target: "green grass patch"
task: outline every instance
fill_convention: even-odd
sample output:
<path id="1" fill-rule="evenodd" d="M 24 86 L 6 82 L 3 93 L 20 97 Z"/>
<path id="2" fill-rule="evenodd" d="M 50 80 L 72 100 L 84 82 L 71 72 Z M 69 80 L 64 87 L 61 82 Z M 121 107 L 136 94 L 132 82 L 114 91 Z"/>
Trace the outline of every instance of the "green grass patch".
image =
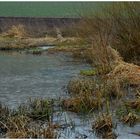
<path id="1" fill-rule="evenodd" d="M 80 73 L 80 75 L 89 76 L 95 76 L 97 74 L 96 70 L 81 70 Z"/>
<path id="2" fill-rule="evenodd" d="M 33 48 L 29 50 L 26 50 L 26 53 L 37 55 L 43 54 L 41 53 L 44 51 L 39 48 Z"/>

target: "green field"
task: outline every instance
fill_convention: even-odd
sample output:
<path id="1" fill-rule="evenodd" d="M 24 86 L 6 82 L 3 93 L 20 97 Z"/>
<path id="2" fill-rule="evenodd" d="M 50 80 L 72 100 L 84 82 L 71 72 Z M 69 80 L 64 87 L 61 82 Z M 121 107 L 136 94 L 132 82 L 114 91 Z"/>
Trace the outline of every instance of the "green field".
<path id="1" fill-rule="evenodd" d="M 104 3 L 98 2 L 0 2 L 0 16 L 19 16 L 19 17 L 23 16 L 42 17 L 78 17 L 79 15 L 80 14 L 84 12 L 84 13 L 88 12 L 89 9 L 93 9 L 93 11 L 95 11 Z"/>

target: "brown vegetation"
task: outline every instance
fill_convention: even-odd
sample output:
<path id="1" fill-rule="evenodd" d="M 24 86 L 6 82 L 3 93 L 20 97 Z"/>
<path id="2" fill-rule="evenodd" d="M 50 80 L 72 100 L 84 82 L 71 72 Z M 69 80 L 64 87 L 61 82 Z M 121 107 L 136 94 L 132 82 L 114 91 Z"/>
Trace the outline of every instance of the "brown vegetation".
<path id="1" fill-rule="evenodd" d="M 112 116 L 108 114 L 103 114 L 99 116 L 98 117 L 96 121 L 95 121 L 92 127 L 93 131 L 94 129 L 97 135 L 103 137 L 101 138 L 112 139 L 117 137 L 117 135 L 113 132 L 112 128 L 113 130 L 113 127 Z"/>
<path id="2" fill-rule="evenodd" d="M 121 61 L 116 65 L 116 66 L 108 75 L 108 77 L 112 78 L 110 77 L 114 78 L 112 79 L 117 78 L 121 81 L 128 82 L 128 84 L 133 85 L 140 85 L 140 66 L 139 66 L 132 64 Z"/>
<path id="3" fill-rule="evenodd" d="M 11 28 L 12 29 L 10 29 L 6 32 L 2 34 L 2 36 L 7 37 L 11 37 L 20 38 L 27 37 L 27 32 L 26 34 L 25 27 L 24 26 L 19 24 L 20 25 L 15 26 L 14 24 Z"/>
<path id="4" fill-rule="evenodd" d="M 139 87 L 140 83 L 140 66 L 134 65 L 139 63 L 139 48 L 138 50 L 139 42 L 139 33 L 133 33 L 138 31 L 132 29 L 136 26 L 139 27 L 138 23 L 139 19 L 139 15 L 135 16 L 138 13 L 136 3 L 127 3 L 129 4 L 122 3 L 120 5 L 125 7 L 122 14 L 124 14 L 124 11 L 128 14 L 128 19 L 122 16 L 119 18 L 117 17 L 120 15 L 113 10 L 112 14 L 109 9 L 106 14 L 108 18 L 108 20 L 102 16 L 97 16 L 92 18 L 85 17 L 80 26 L 79 31 L 79 35 L 88 45 L 87 49 L 83 51 L 74 53 L 74 57 L 75 56 L 86 59 L 91 65 L 95 67 L 95 73 L 91 76 L 96 76 L 96 82 L 91 83 L 87 80 L 83 81 L 74 80 L 69 83 L 68 88 L 69 93 L 73 96 L 77 96 L 71 98 L 64 101 L 63 104 L 68 110 L 77 112 L 82 111 L 84 107 L 83 103 L 87 106 L 86 111 L 88 107 L 91 110 L 98 109 L 99 105 L 105 107 L 108 113 L 110 109 L 110 105 L 114 106 L 112 99 L 122 99 L 126 95 L 124 91 L 126 86 Z M 112 130 L 113 124 L 111 116 L 107 115 L 103 115 L 94 123 L 93 127 L 96 132 L 97 133 L 101 132 L 102 138 L 115 138 L 116 136 Z M 139 121 L 138 114 L 130 110 L 135 108 L 135 112 L 139 110 L 139 99 L 135 99 L 137 100 L 127 102 L 127 107 L 122 115 L 121 120 L 125 123 L 132 125 Z M 86 77 L 92 71 L 88 72 L 84 72 Z M 130 13 L 131 10 L 130 7 L 137 13 L 133 13 L 135 12 Z M 98 98 L 97 99 L 97 94 L 101 96 Z M 127 62 L 136 62 L 133 64 Z M 124 102 L 123 100 L 118 103 Z M 128 28 L 125 30 L 126 26 Z M 122 12 L 122 9 L 119 10 Z M 135 61 L 134 60 L 134 55 L 135 57 Z M 94 105 L 91 103 L 94 102 Z M 101 101 L 100 103 L 97 101 Z"/>
<path id="5" fill-rule="evenodd" d="M 80 113 L 84 113 L 87 112 L 85 113 L 91 112 L 95 110 L 97 110 L 101 108 L 103 104 L 103 100 L 96 97 L 93 97 L 93 95 L 91 95 L 87 93 L 87 94 L 82 95 L 78 95 L 81 97 L 74 97 L 69 99 L 65 99 L 63 102 L 63 107 L 67 110 L 74 112 Z"/>
<path id="6" fill-rule="evenodd" d="M 128 114 L 121 117 L 121 121 L 126 124 L 129 124 L 129 126 L 133 126 L 138 122 L 140 122 L 140 118 L 137 114 L 133 113 L 129 112 L 131 113 L 128 113 Z"/>
<path id="7" fill-rule="evenodd" d="M 23 106 L 19 106 L 17 110 L 11 110 L 8 108 L 1 105 L 0 106 L 0 123 L 1 133 L 3 133 L 4 134 L 6 138 L 56 138 L 57 135 L 56 134 L 55 130 L 56 128 L 51 120 L 52 114 L 53 116 L 52 107 L 52 102 L 48 100 L 45 100 L 38 99 L 34 100 L 29 100 L 31 101 L 27 104 Z M 39 122 L 38 120 L 44 121 L 42 122 L 47 125 L 45 126 L 47 127 L 42 127 L 42 123 Z"/>
<path id="8" fill-rule="evenodd" d="M 94 93 L 92 92 L 95 91 L 96 87 L 96 86 L 95 82 L 91 79 L 80 79 L 82 80 L 78 79 L 74 79 L 70 81 L 67 87 L 69 93 L 74 95 L 83 94 L 87 94 L 85 93 L 90 94 Z"/>

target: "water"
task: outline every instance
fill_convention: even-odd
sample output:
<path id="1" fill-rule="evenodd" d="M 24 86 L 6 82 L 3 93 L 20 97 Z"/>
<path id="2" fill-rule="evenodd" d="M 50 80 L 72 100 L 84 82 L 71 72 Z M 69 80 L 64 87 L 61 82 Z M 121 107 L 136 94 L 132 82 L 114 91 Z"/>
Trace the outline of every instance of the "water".
<path id="1" fill-rule="evenodd" d="M 20 104 L 26 101 L 30 98 L 51 98 L 56 99 L 60 98 L 65 98 L 69 95 L 65 92 L 65 88 L 69 80 L 78 75 L 81 69 L 89 69 L 90 66 L 78 60 L 73 59 L 70 54 L 58 53 L 41 55 L 37 56 L 29 54 L 22 54 L 15 52 L 1 52 L 0 55 L 0 102 L 7 105 L 11 108 L 16 108 Z M 62 124 L 62 125 L 71 124 L 64 129 L 60 130 L 60 138 L 97 138 L 92 131 L 92 127 L 93 117 L 85 117 L 83 118 L 75 113 L 69 112 L 63 112 L 62 115 L 59 111 L 57 117 L 53 120 Z M 140 138 L 140 137 L 129 133 L 139 131 L 140 125 L 137 125 L 133 127 L 129 127 L 120 123 L 117 126 L 116 133 L 119 134 L 118 138 Z"/>
<path id="2" fill-rule="evenodd" d="M 0 102 L 4 103 L 10 106 L 11 107 L 15 107 L 21 103 L 21 102 L 25 102 L 30 97 L 37 98 L 35 97 L 40 97 L 55 98 L 64 97 L 66 96 L 66 92 L 65 92 L 63 87 L 65 87 L 70 79 L 74 77 L 78 74 L 81 69 L 85 69 L 89 68 L 89 66 L 73 59 L 66 54 L 58 53 L 60 54 L 50 54 L 38 56 L 19 54 L 15 53 L 11 55 L 11 54 L 0 53 Z"/>
<path id="3" fill-rule="evenodd" d="M 37 48 L 43 50 L 48 50 L 50 48 L 54 48 L 56 46 L 42 46 L 40 47 Z"/>

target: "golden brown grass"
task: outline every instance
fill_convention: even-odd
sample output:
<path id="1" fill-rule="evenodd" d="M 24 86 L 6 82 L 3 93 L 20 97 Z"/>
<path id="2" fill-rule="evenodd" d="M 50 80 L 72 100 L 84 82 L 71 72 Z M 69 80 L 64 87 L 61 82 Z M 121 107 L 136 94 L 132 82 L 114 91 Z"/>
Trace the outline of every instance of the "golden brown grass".
<path id="1" fill-rule="evenodd" d="M 106 139 L 110 138 L 108 139 L 116 138 L 117 137 L 115 133 L 114 133 L 112 129 L 113 129 L 113 127 L 112 116 L 109 114 L 101 114 L 103 115 L 99 115 L 97 119 L 94 123 L 92 127 L 93 131 L 94 129 L 97 135 L 102 137 L 103 138 L 108 138 Z"/>
<path id="2" fill-rule="evenodd" d="M 1 34 L 4 36 L 7 37 L 11 37 L 22 38 L 27 36 L 27 33 L 24 26 L 20 24 L 15 26 L 14 24 L 6 33 Z"/>
<path id="3" fill-rule="evenodd" d="M 10 110 L 7 107 L 0 105 L 0 121 L 1 133 L 3 133 L 6 138 L 56 138 L 57 134 L 55 130 L 59 126 L 52 122 L 52 118 L 51 118 L 53 114 L 52 109 L 52 102 L 48 100 L 45 100 L 37 99 L 35 100 L 30 100 L 27 105 L 20 106 L 15 110 Z M 42 127 L 42 125 L 41 120 L 45 125 L 46 123 L 46 127 Z"/>
<path id="4" fill-rule="evenodd" d="M 103 105 L 104 99 L 102 99 L 100 94 L 99 94 L 96 96 L 95 96 L 92 94 L 87 93 L 85 94 L 86 93 L 78 95 L 78 97 L 74 97 L 67 99 L 64 100 L 62 106 L 66 109 L 70 111 L 79 113 L 83 113 L 87 112 L 85 113 L 91 112 L 95 110 L 101 109 Z"/>
<path id="5" fill-rule="evenodd" d="M 132 64 L 127 63 L 122 61 L 120 61 L 108 75 L 109 79 L 112 79 L 117 78 L 119 81 L 126 82 L 131 85 L 140 85 L 140 66 L 139 66 Z"/>
<path id="6" fill-rule="evenodd" d="M 48 139 L 52 139 L 56 138 L 56 133 L 55 133 L 53 128 L 49 127 L 47 128 L 35 128 L 37 129 L 31 128 L 30 130 L 30 128 L 25 131 L 23 130 L 19 130 L 15 131 L 11 130 L 6 133 L 6 137 L 11 138 L 16 138 L 20 139 L 25 138 L 39 138 Z"/>
<path id="7" fill-rule="evenodd" d="M 137 110 L 139 110 L 140 112 L 140 98 L 135 98 L 137 99 L 130 100 L 125 102 L 125 105 L 130 108 Z"/>
<path id="8" fill-rule="evenodd" d="M 96 85 L 94 81 L 90 79 L 85 79 L 87 78 L 83 79 L 74 79 L 69 82 L 67 88 L 69 93 L 74 95 L 83 94 L 87 94 L 85 93 L 89 94 L 92 94 L 96 89 Z"/>
<path id="9" fill-rule="evenodd" d="M 138 122 L 140 122 L 140 118 L 137 114 L 133 113 L 129 112 L 131 113 L 128 113 L 128 114 L 121 117 L 121 121 L 125 124 L 129 124 L 129 126 L 133 126 Z"/>

